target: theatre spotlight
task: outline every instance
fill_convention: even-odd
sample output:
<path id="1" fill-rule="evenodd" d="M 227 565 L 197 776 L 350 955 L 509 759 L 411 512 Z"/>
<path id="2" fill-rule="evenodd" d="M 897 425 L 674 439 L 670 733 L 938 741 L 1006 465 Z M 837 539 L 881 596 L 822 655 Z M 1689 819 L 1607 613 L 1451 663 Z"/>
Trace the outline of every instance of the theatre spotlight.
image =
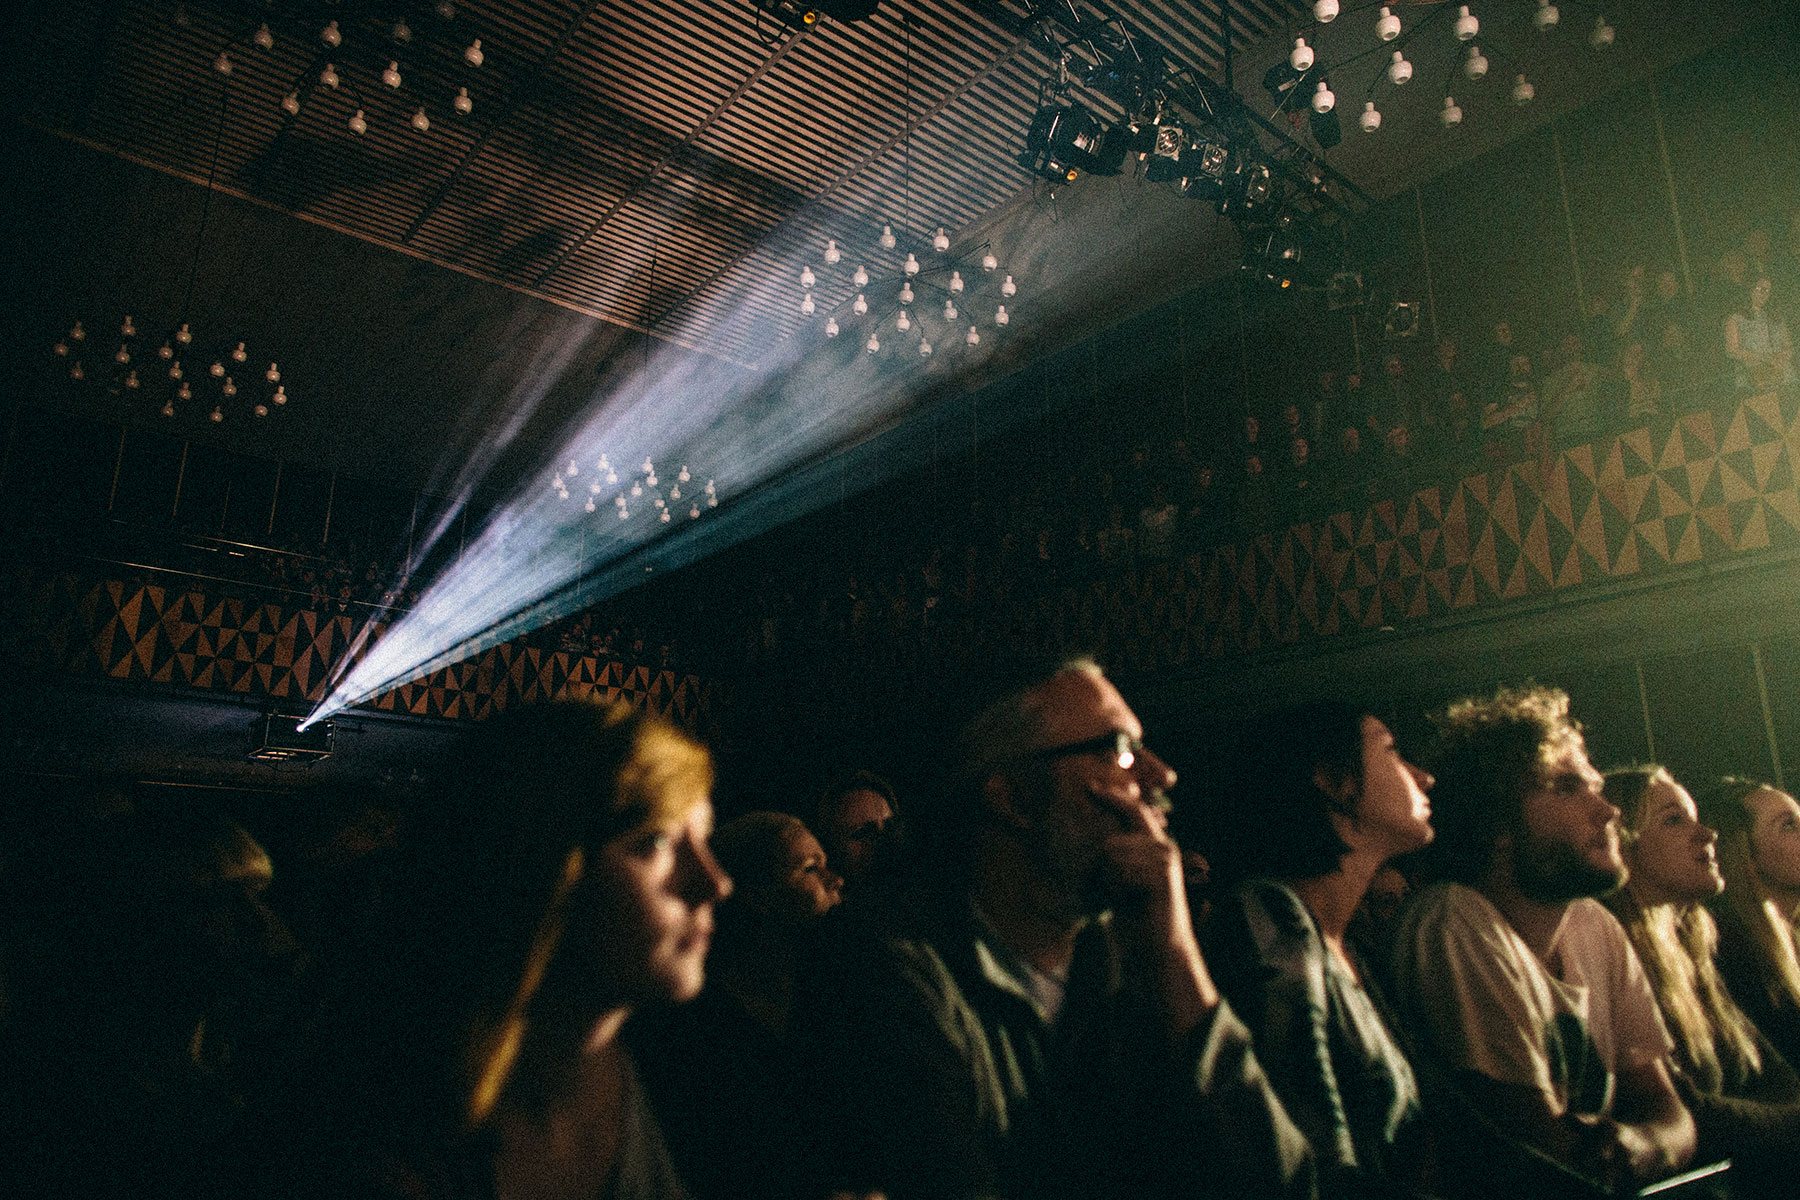
<path id="1" fill-rule="evenodd" d="M 1025 148 L 1017 160 L 1022 167 L 1036 175 L 1058 182 L 1074 180 L 1081 171 L 1096 174 L 1117 174 L 1117 165 L 1109 171 L 1099 155 L 1102 129 L 1099 119 L 1083 106 L 1071 103 L 1046 105 L 1038 111 L 1026 136 Z"/>
<path id="2" fill-rule="evenodd" d="M 1238 157 L 1222 179 L 1217 211 L 1236 220 L 1243 220 L 1273 209 L 1279 200 L 1277 180 L 1266 163 L 1251 159 Z"/>
<path id="3" fill-rule="evenodd" d="M 1417 302 L 1395 301 L 1390 305 L 1384 324 L 1384 334 L 1390 338 L 1408 338 L 1416 336 L 1419 326 L 1419 306 Z"/>
<path id="4" fill-rule="evenodd" d="M 1156 127 L 1148 161 L 1145 167 L 1144 178 L 1150 182 L 1172 182 L 1181 179 L 1180 158 L 1189 141 L 1186 132 L 1179 124 L 1169 124 Z"/>
<path id="5" fill-rule="evenodd" d="M 841 22 L 853 22 L 863 20 L 873 15 L 879 5 L 879 0 L 820 0 L 816 3 L 805 3 L 800 0 L 754 0 L 756 7 L 792 29 L 811 29 L 822 15 Z"/>

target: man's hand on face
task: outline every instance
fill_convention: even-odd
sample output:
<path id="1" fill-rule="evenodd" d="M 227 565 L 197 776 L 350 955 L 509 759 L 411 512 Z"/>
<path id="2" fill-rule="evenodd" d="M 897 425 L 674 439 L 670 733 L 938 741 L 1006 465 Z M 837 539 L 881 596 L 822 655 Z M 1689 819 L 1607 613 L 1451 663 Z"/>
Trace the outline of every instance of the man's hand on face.
<path id="1" fill-rule="evenodd" d="M 1216 1006 L 1220 998 L 1208 971 L 1195 936 L 1187 898 L 1181 848 L 1167 835 L 1167 814 L 1140 799 L 1140 789 L 1133 783 L 1128 792 L 1095 792 L 1095 799 L 1118 816 L 1122 829 L 1108 836 L 1103 847 L 1103 868 L 1109 882 L 1124 901 L 1118 913 L 1120 931 L 1135 952 L 1143 956 L 1167 1017 L 1170 1037 L 1178 1042 Z"/>

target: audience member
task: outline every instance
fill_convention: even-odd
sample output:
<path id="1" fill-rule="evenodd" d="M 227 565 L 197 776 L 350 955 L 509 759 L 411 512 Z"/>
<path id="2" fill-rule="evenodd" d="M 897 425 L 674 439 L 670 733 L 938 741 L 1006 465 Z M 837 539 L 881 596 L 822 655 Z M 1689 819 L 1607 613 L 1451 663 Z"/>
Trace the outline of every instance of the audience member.
<path id="1" fill-rule="evenodd" d="M 265 1165 L 278 1179 L 312 1172 L 319 1193 L 430 1197 L 685 1196 L 619 1031 L 642 1006 L 691 1000 L 701 989 L 715 906 L 732 886 L 710 852 L 712 764 L 705 749 L 672 727 L 623 703 L 607 706 L 567 703 L 512 709 L 466 734 L 446 765 L 432 820 L 407 829 L 405 866 L 382 950 L 371 963 L 359 1001 L 342 1014 L 321 1066 L 335 1069 L 307 1140 Z"/>
<path id="2" fill-rule="evenodd" d="M 1681 1168 L 1694 1152 L 1694 1123 L 1675 1092 L 1665 1061 L 1673 1048 L 1641 965 L 1617 919 L 1593 898 L 1619 886 L 1625 877 L 1616 821 L 1562 692 L 1531 687 L 1457 702 L 1440 718 L 1433 819 L 1438 835 L 1427 864 L 1439 881 L 1414 897 L 1393 947 L 1395 995 L 1423 1048 L 1474 1113 L 1485 1114 L 1505 1135 L 1604 1187 L 1647 1183 Z M 1445 1163 L 1463 1174 L 1449 1190 L 1482 1195 L 1519 1184 L 1476 1143 L 1450 1150 Z"/>
<path id="3" fill-rule="evenodd" d="M 1701 823 L 1692 797 L 1662 767 L 1644 766 L 1606 773 L 1606 797 L 1622 811 L 1621 838 L 1629 871 L 1628 885 L 1606 899 L 1631 937 L 1676 1044 L 1673 1078 L 1698 1127 L 1698 1161 L 1733 1160 L 1732 1191 L 1737 1196 L 1789 1194 L 1782 1178 L 1800 1129 L 1800 1078 L 1735 1004 L 1714 962 L 1718 931 L 1705 905 L 1725 888 L 1715 854 L 1716 832 Z"/>
<path id="4" fill-rule="evenodd" d="M 1697 797 L 1700 819 L 1719 833 L 1718 854 L 1726 887 L 1713 907 L 1720 933 L 1719 968 L 1732 994 L 1757 1027 L 1790 1063 L 1800 1061 L 1800 957 L 1796 953 L 1795 913 L 1800 912 L 1800 807 L 1791 795 L 1755 780 L 1729 778 L 1702 789 Z"/>
<path id="5" fill-rule="evenodd" d="M 817 825 L 824 848 L 842 879 L 844 889 L 853 894 L 863 886 L 893 874 L 905 849 L 905 836 L 897 797 L 891 784 L 881 776 L 863 769 L 839 776 L 826 786 L 817 806 Z"/>
<path id="6" fill-rule="evenodd" d="M 1733 364 L 1733 385 L 1738 395 L 1752 395 L 1795 384 L 1797 378 L 1788 328 L 1777 312 L 1771 309 L 1772 283 L 1764 274 L 1755 278 L 1724 322 L 1724 352 Z"/>
<path id="7" fill-rule="evenodd" d="M 976 716 L 962 737 L 961 774 L 966 836 L 958 886 L 939 889 L 937 910 L 906 934 L 863 947 L 821 974 L 808 1029 L 822 1077 L 809 1119 L 826 1132 L 836 1184 L 879 1189 L 892 1196 L 1133 1197 L 1196 1194 L 1278 1196 L 1307 1191 L 1311 1157 L 1251 1052 L 1249 1032 L 1220 999 L 1192 934 L 1179 850 L 1166 834 L 1160 805 L 1175 773 L 1141 743 L 1141 724 L 1094 664 L 1076 660 L 1037 673 Z"/>
<path id="8" fill-rule="evenodd" d="M 733 898 L 719 908 L 717 937 L 708 961 L 706 984 L 694 1002 L 645 1015 L 629 1025 L 626 1038 L 640 1058 L 643 1076 L 682 1178 L 698 1200 L 794 1196 L 805 1164 L 805 1125 L 798 1113 L 789 1023 L 797 963 L 818 923 L 840 902 L 842 881 L 832 870 L 816 838 L 798 818 L 774 812 L 752 812 L 723 825 L 713 836 L 713 851 L 734 882 Z"/>
<path id="9" fill-rule="evenodd" d="M 1207 851 L 1222 873 L 1244 881 L 1218 901 L 1204 935 L 1207 959 L 1223 992 L 1254 1033 L 1257 1053 L 1286 1109 L 1315 1149 L 1325 1191 L 1409 1192 L 1429 1183 L 1417 1083 L 1361 959 L 1346 940 L 1346 931 L 1372 880 L 1391 857 L 1418 849 L 1432 838 L 1427 791 L 1433 779 L 1401 756 L 1385 724 L 1345 703 L 1318 702 L 1286 708 L 1253 723 L 1241 744 L 1227 794 L 1213 807 Z"/>

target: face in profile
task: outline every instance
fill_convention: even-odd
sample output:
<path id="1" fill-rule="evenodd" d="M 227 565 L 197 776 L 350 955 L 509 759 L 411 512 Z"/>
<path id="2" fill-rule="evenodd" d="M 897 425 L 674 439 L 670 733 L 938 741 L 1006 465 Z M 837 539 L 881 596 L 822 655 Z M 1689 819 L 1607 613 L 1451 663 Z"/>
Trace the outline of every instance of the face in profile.
<path id="1" fill-rule="evenodd" d="M 1638 825 L 1628 856 L 1632 891 L 1645 903 L 1696 903 L 1717 896 L 1725 886 L 1716 855 L 1717 834 L 1700 821 L 1692 795 L 1665 772 L 1658 773 L 1647 786 L 1639 803 Z"/>
<path id="2" fill-rule="evenodd" d="M 1791 795 L 1764 787 L 1743 800 L 1751 820 L 1750 843 L 1752 862 L 1764 884 L 1775 891 L 1800 892 L 1800 806 Z"/>
<path id="3" fill-rule="evenodd" d="M 1435 781 L 1431 774 L 1404 759 L 1385 723 L 1371 715 L 1364 715 L 1361 722 L 1362 746 L 1362 780 L 1353 820 L 1357 833 L 1378 840 L 1389 858 L 1427 845 L 1433 838 L 1430 803 L 1426 794 Z"/>
<path id="4" fill-rule="evenodd" d="M 583 943 L 594 953 L 603 988 L 613 1002 L 630 1005 L 660 1002 L 686 1002 L 699 993 L 704 982 L 704 963 L 714 927 L 714 906 L 728 895 L 733 885 L 708 848 L 714 817 L 709 799 L 698 797 L 678 815 L 658 817 L 605 843 L 594 857 L 587 886 L 590 904 Z"/>
<path id="5" fill-rule="evenodd" d="M 1530 899 L 1546 904 L 1605 894 L 1623 884 L 1625 873 L 1618 832 L 1619 811 L 1603 795 L 1603 779 L 1590 763 L 1580 738 L 1572 738 L 1540 765 L 1538 783 L 1522 800 L 1522 827 L 1514 838 L 1513 866 L 1516 885 Z"/>
<path id="6" fill-rule="evenodd" d="M 802 921 L 822 917 L 842 900 L 843 879 L 831 869 L 825 852 L 816 838 L 803 824 L 797 822 L 788 828 L 784 836 L 775 895 L 783 908 Z"/>
<path id="7" fill-rule="evenodd" d="M 830 815 L 827 832 L 834 848 L 834 864 L 846 878 L 853 881 L 866 877 L 874 866 L 894 818 L 892 807 L 882 794 L 870 788 L 857 788 L 839 797 Z"/>

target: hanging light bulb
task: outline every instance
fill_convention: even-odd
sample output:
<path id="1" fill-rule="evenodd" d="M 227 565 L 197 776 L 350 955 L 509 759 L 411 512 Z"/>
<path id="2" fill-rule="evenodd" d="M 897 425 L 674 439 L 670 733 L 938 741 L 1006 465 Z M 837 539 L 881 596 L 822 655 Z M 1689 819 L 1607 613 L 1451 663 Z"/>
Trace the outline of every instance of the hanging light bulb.
<path id="1" fill-rule="evenodd" d="M 281 379 L 281 375 L 276 362 L 271 362 L 265 374 L 265 379 L 271 383 L 279 383 Z"/>
<path id="2" fill-rule="evenodd" d="M 334 49 L 340 46 L 342 42 L 342 36 L 337 23 L 335 19 L 328 22 L 325 27 L 321 30 L 320 37 L 321 42 L 326 46 Z"/>
<path id="3" fill-rule="evenodd" d="M 167 341 L 157 350 L 157 356 L 161 359 L 167 360 L 172 358 L 173 354 L 173 348 Z"/>
<path id="4" fill-rule="evenodd" d="M 388 87 L 398 89 L 401 85 L 402 79 L 398 67 L 397 61 L 391 60 L 389 64 L 381 73 L 381 81 Z"/>
<path id="5" fill-rule="evenodd" d="M 948 251 L 950 244 L 950 240 L 944 228 L 940 226 L 933 235 L 932 244 L 933 250 L 939 253 L 944 253 Z"/>
<path id="6" fill-rule="evenodd" d="M 714 480 L 708 479 L 704 487 L 704 493 L 708 496 L 714 496 L 716 492 Z"/>
<path id="7" fill-rule="evenodd" d="M 1413 66 L 1404 56 L 1403 51 L 1395 50 L 1393 54 L 1387 73 L 1391 82 L 1398 86 L 1404 86 L 1413 76 Z"/>
<path id="8" fill-rule="evenodd" d="M 865 344 L 865 348 L 867 352 L 872 354 L 880 351 L 880 343 L 876 334 L 871 333 Z"/>
<path id="9" fill-rule="evenodd" d="M 828 239 L 823 255 L 824 261 L 829 265 L 836 265 L 841 259 L 841 252 L 836 246 L 834 240 Z"/>
<path id="10" fill-rule="evenodd" d="M 224 51 L 220 51 L 213 63 L 214 69 L 222 75 L 228 76 L 232 74 L 233 64 L 228 54 Z"/>
<path id="11" fill-rule="evenodd" d="M 589 484 L 589 491 L 590 495 L 597 495 L 602 489 L 602 484 L 597 480 Z"/>
<path id="12" fill-rule="evenodd" d="M 1398 36 L 1401 30 L 1401 23 L 1399 18 L 1393 14 L 1390 8 L 1384 5 L 1380 9 L 1380 13 L 1376 26 L 1376 32 L 1379 39 L 1384 42 L 1391 41 Z"/>
<path id="13" fill-rule="evenodd" d="M 1512 97 L 1515 104 L 1522 106 L 1529 103 L 1535 96 L 1535 87 L 1528 81 L 1524 75 L 1520 74 L 1516 77 L 1516 81 L 1512 93 Z"/>
<path id="14" fill-rule="evenodd" d="M 456 6 L 449 0 L 438 0 L 435 9 L 440 18 L 447 21 L 456 19 Z"/>
<path id="15" fill-rule="evenodd" d="M 222 423 L 224 419 L 224 415 L 220 406 L 216 405 L 209 415 L 209 420 L 215 423 Z"/>
<path id="16" fill-rule="evenodd" d="M 905 332 L 909 330 L 912 324 L 907 310 L 902 309 L 897 318 L 895 324 L 896 329 L 901 332 Z"/>
<path id="17" fill-rule="evenodd" d="M 354 134 L 363 135 L 367 129 L 367 123 L 362 109 L 357 109 L 347 123 L 348 127 Z"/>
<path id="18" fill-rule="evenodd" d="M 959 272 L 953 270 L 952 276 L 949 285 L 950 292 L 961 294 L 964 290 L 965 284 Z"/>
<path id="19" fill-rule="evenodd" d="M 633 498 L 641 497 L 643 493 L 642 485 L 635 482 L 631 485 L 630 494 Z"/>
<path id="20" fill-rule="evenodd" d="M 170 379 L 180 381 L 183 377 L 183 372 L 180 360 L 175 360 L 171 365 L 168 373 Z"/>
<path id="21" fill-rule="evenodd" d="M 340 78 L 332 63 L 327 62 L 321 72 L 319 78 L 320 85 L 330 89 L 337 89 L 340 83 Z"/>
<path id="22" fill-rule="evenodd" d="M 816 306 L 811 293 L 808 292 L 804 294 L 803 299 L 799 307 L 802 314 L 809 316 L 814 314 L 816 310 Z"/>
<path id="23" fill-rule="evenodd" d="M 835 338 L 839 333 L 839 327 L 834 318 L 828 318 L 825 328 L 826 336 Z"/>
<path id="24" fill-rule="evenodd" d="M 187 323 L 181 323 L 175 335 L 175 341 L 184 346 L 190 344 L 192 340 L 191 330 Z M 78 332 L 75 336 L 79 340 L 81 336 Z M 80 328 L 79 323 L 76 328 Z"/>
<path id="25" fill-rule="evenodd" d="M 409 44 L 412 39 L 412 31 L 403 17 L 395 23 L 390 34 L 394 41 L 403 45 Z"/>
<path id="26" fill-rule="evenodd" d="M 240 340 L 236 345 L 229 357 L 236 363 L 243 363 L 247 361 L 246 344 Z"/>
<path id="27" fill-rule="evenodd" d="M 72 366 L 69 373 L 71 378 L 78 381 L 83 380 L 85 376 L 83 365 L 78 359 Z"/>
<path id="28" fill-rule="evenodd" d="M 209 368 L 209 374 L 215 378 L 222 378 L 225 374 L 225 370 L 221 361 L 215 361 Z"/>
<path id="29" fill-rule="evenodd" d="M 114 356 L 114 361 L 121 365 L 127 365 L 130 361 L 130 355 L 127 345 L 121 344 L 116 352 Z"/>
<path id="30" fill-rule="evenodd" d="M 681 490 L 678 484 L 672 486 L 670 492 L 670 498 L 673 500 L 679 500 L 681 497 Z"/>
<path id="31" fill-rule="evenodd" d="M 916 276 L 921 268 L 914 253 L 909 251 L 908 255 L 903 268 L 905 275 L 909 277 Z"/>
<path id="32" fill-rule="evenodd" d="M 166 418 L 173 417 L 175 410 L 172 399 L 166 400 L 164 405 L 159 411 L 161 416 Z"/>
<path id="33" fill-rule="evenodd" d="M 69 335 L 71 340 L 78 343 L 85 340 L 86 333 L 82 322 L 77 321 L 72 328 Z"/>
<path id="34" fill-rule="evenodd" d="M 422 105 L 415 113 L 411 119 L 411 125 L 417 132 L 428 132 L 430 128 L 430 121 L 425 109 Z"/>
<path id="35" fill-rule="evenodd" d="M 628 508 L 624 506 L 620 506 L 618 509 L 618 519 L 622 521 L 628 520 L 629 516 Z"/>
<path id="36" fill-rule="evenodd" d="M 1003 304 L 997 306 L 994 322 L 997 326 L 1007 326 L 1010 322 L 1010 316 L 1007 311 L 1005 305 Z"/>
<path id="37" fill-rule="evenodd" d="M 983 255 L 981 262 L 981 266 L 984 272 L 991 272 L 997 269 L 999 264 L 997 258 L 991 250 Z"/>
<path id="38" fill-rule="evenodd" d="M 59 357 L 66 357 L 70 351 L 67 342 L 59 341 L 53 345 L 53 354 Z"/>
<path id="39" fill-rule="evenodd" d="M 1007 274 L 1004 279 L 1000 289 L 1001 294 L 1005 297 L 1010 298 L 1016 295 L 1018 289 L 1013 277 L 1011 274 Z"/>
<path id="40" fill-rule="evenodd" d="M 860 316 L 865 315 L 868 310 L 868 305 L 864 294 L 858 293 L 852 305 L 852 310 L 855 315 Z"/>
<path id="41" fill-rule="evenodd" d="M 1365 101 L 1365 107 L 1359 118 L 1359 124 L 1364 133 L 1372 133 L 1379 129 L 1381 124 L 1382 114 L 1377 110 L 1373 101 Z"/>
<path id="42" fill-rule="evenodd" d="M 1329 113 L 1335 104 L 1335 94 L 1330 90 L 1327 82 L 1322 79 L 1318 82 L 1312 101 L 1312 108 L 1320 114 Z"/>
<path id="43" fill-rule="evenodd" d="M 176 395 L 180 399 L 184 401 L 191 399 L 192 395 L 191 385 L 184 381 L 178 387 Z"/>
<path id="44" fill-rule="evenodd" d="M 277 385 L 276 389 L 271 399 L 272 403 L 278 406 L 285 405 L 288 401 L 288 397 L 285 391 L 285 385 Z"/>
<path id="45" fill-rule="evenodd" d="M 1604 15 L 1596 17 L 1595 26 L 1589 38 L 1590 44 L 1595 50 L 1603 49 L 1612 45 L 1615 39 L 1615 31 L 1606 21 Z"/>
<path id="46" fill-rule="evenodd" d="M 253 414 L 259 418 L 267 417 L 270 411 L 267 405 L 259 401 L 258 403 L 253 406 Z"/>
<path id="47" fill-rule="evenodd" d="M 229 398 L 236 396 L 238 390 L 234 382 L 230 376 L 226 376 L 221 389 L 223 395 Z"/>
<path id="48" fill-rule="evenodd" d="M 281 109 L 290 116 L 297 116 L 302 105 L 296 91 L 291 91 L 283 97 L 280 103 Z"/>
<path id="49" fill-rule="evenodd" d="M 690 507 L 689 513 L 690 519 L 697 519 L 700 515 L 700 510 L 697 503 Z"/>
<path id="50" fill-rule="evenodd" d="M 684 465 L 679 468 L 677 479 L 681 483 L 690 482 L 692 477 L 688 466 Z"/>
<path id="51" fill-rule="evenodd" d="M 253 41 L 255 45 L 264 50 L 271 50 L 274 44 L 274 38 L 268 23 L 262 23 L 253 36 Z"/>
<path id="52" fill-rule="evenodd" d="M 910 304 L 914 302 L 915 294 L 911 286 L 910 282 L 903 282 L 899 295 L 899 299 L 902 304 Z"/>
<path id="53" fill-rule="evenodd" d="M 971 346 L 978 345 L 981 339 L 976 326 L 971 325 L 965 338 L 966 344 Z"/>
<path id="54" fill-rule="evenodd" d="M 1460 5 L 1454 27 L 1455 36 L 1460 40 L 1465 41 L 1472 40 L 1478 33 L 1480 24 L 1478 19 L 1471 13 L 1468 5 Z"/>
<path id="55" fill-rule="evenodd" d="M 457 95 L 453 100 L 453 108 L 458 114 L 466 116 L 472 112 L 473 104 L 466 87 L 460 87 Z"/>
<path id="56" fill-rule="evenodd" d="M 463 56 L 468 65 L 478 68 L 482 66 L 485 60 L 485 56 L 482 47 L 481 39 L 475 38 L 465 50 Z"/>
<path id="57" fill-rule="evenodd" d="M 1487 74 L 1489 63 L 1486 57 L 1482 55 L 1478 46 L 1471 45 L 1464 69 L 1468 78 L 1472 80 L 1480 80 Z"/>
<path id="58" fill-rule="evenodd" d="M 124 386 L 128 389 L 135 390 L 141 386 L 135 369 L 129 372 L 124 382 Z"/>
<path id="59" fill-rule="evenodd" d="M 816 277 L 809 265 L 803 267 L 802 271 L 799 278 L 800 285 L 805 289 L 810 289 L 816 285 Z"/>
<path id="60" fill-rule="evenodd" d="M 853 285 L 859 288 L 863 288 L 868 284 L 869 278 L 865 268 L 859 264 L 853 273 L 852 278 Z"/>
<path id="61" fill-rule="evenodd" d="M 580 473 L 580 467 L 577 461 L 572 459 L 566 469 L 566 475 L 572 478 Z"/>
<path id="62" fill-rule="evenodd" d="M 882 228 L 882 232 L 878 240 L 879 245 L 885 250 L 893 250 L 897 243 L 890 225 L 884 224 Z"/>
<path id="63" fill-rule="evenodd" d="M 591 497 L 585 502 L 584 511 L 588 513 L 594 513 L 597 508 L 595 501 Z"/>
<path id="64" fill-rule="evenodd" d="M 1308 45 L 1303 37 L 1297 37 L 1289 57 L 1290 64 L 1294 70 L 1304 72 L 1312 66 L 1315 60 L 1314 50 Z"/>
<path id="65" fill-rule="evenodd" d="M 1443 108 L 1439 117 L 1446 128 L 1461 124 L 1463 114 L 1461 109 L 1450 96 L 1446 96 Z"/>
<path id="66" fill-rule="evenodd" d="M 1545 32 L 1559 24 L 1560 18 L 1559 8 L 1548 0 L 1538 0 L 1538 6 L 1536 11 L 1533 15 L 1533 23 L 1540 32 Z"/>
<path id="67" fill-rule="evenodd" d="M 1322 24 L 1329 23 L 1339 15 L 1340 8 L 1339 0 L 1316 0 L 1313 9 L 1315 20 Z"/>

